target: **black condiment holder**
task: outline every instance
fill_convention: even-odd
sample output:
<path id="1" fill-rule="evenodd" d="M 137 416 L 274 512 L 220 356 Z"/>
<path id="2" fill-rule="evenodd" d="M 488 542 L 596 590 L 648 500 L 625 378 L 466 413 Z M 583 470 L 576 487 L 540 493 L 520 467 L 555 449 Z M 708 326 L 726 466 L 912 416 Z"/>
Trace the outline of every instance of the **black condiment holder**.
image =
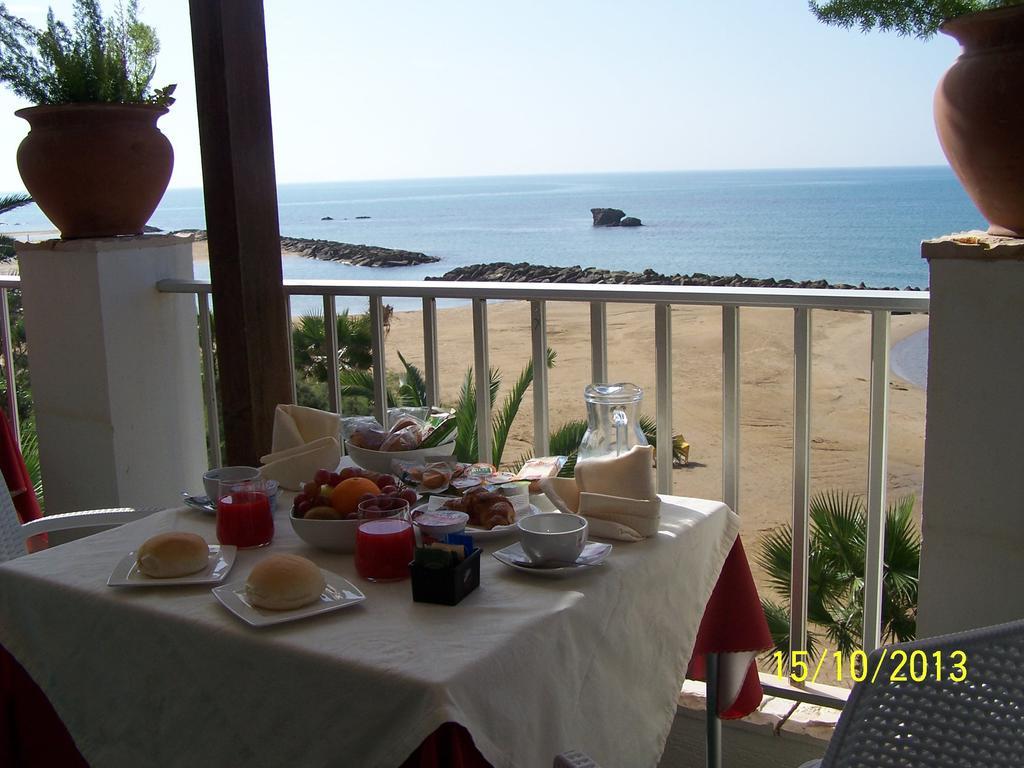
<path id="1" fill-rule="evenodd" d="M 478 546 L 472 553 L 456 566 L 445 568 L 430 568 L 411 561 L 410 566 L 413 600 L 417 602 L 424 602 L 454 606 L 477 587 L 480 581 L 480 558 L 482 551 Z"/>

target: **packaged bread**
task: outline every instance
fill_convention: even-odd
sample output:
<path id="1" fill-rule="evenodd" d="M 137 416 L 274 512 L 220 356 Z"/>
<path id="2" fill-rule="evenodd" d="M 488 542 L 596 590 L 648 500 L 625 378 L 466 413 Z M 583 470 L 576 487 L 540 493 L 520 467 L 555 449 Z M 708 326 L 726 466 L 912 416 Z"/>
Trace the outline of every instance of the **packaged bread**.
<path id="1" fill-rule="evenodd" d="M 206 568 L 209 561 L 209 548 L 206 541 L 198 534 L 183 532 L 167 532 L 150 537 L 140 546 L 136 555 L 137 566 L 142 573 L 153 578 L 172 578 L 190 575 Z"/>
<path id="2" fill-rule="evenodd" d="M 326 585 L 325 579 L 319 568 L 307 558 L 291 554 L 273 554 L 260 561 L 252 570 L 245 585 L 248 597 L 253 606 L 273 610 L 289 610 L 299 608 L 318 600 Z"/>
<path id="3" fill-rule="evenodd" d="M 515 480 L 530 480 L 529 493 L 540 493 L 539 481 L 546 478 L 557 476 L 567 460 L 567 456 L 550 456 L 546 457 L 534 458 L 525 462 L 515 476 Z"/>

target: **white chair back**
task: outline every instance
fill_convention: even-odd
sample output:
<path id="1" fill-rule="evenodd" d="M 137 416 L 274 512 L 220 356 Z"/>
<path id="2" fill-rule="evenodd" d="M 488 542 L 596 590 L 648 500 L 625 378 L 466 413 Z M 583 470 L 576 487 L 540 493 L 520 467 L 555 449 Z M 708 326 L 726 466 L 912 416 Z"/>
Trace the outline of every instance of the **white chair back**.
<path id="1" fill-rule="evenodd" d="M 0 482 L 0 563 L 26 554 L 25 540 L 15 508 L 6 483 Z"/>
<path id="2" fill-rule="evenodd" d="M 855 686 L 821 764 L 822 768 L 932 768 L 974 766 L 989 768 L 1015 768 L 1024 765 L 1024 620 L 1006 624 L 881 648 L 869 655 L 868 667 L 872 678 Z"/>

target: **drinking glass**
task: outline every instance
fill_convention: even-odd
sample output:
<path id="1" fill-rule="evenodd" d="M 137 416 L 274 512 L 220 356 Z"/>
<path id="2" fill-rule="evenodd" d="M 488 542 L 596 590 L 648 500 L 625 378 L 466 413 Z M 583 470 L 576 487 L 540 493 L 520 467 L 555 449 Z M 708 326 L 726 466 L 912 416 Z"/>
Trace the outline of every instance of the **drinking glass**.
<path id="1" fill-rule="evenodd" d="M 356 539 L 355 564 L 357 572 L 362 578 L 375 582 L 396 581 L 409 577 L 409 565 L 414 555 L 414 535 L 409 516 L 409 504 L 402 499 L 386 500 L 387 509 L 379 499 L 371 499 L 358 504 L 359 522 Z"/>
<path id="2" fill-rule="evenodd" d="M 271 542 L 274 532 L 270 484 L 264 480 L 247 481 L 221 482 L 217 496 L 217 538 L 220 543 L 226 545 L 234 545 L 240 548 L 252 548 L 266 546 Z"/>

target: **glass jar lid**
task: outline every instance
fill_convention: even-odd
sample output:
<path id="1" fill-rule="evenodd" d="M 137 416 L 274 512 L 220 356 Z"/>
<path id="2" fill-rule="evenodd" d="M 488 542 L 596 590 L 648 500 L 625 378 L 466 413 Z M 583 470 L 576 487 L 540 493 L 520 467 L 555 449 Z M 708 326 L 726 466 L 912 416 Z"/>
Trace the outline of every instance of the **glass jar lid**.
<path id="1" fill-rule="evenodd" d="M 638 386 L 631 383 L 597 383 L 586 386 L 584 392 L 584 398 L 586 402 L 610 405 L 622 405 L 634 403 L 640 401 L 643 396 L 643 390 Z"/>

